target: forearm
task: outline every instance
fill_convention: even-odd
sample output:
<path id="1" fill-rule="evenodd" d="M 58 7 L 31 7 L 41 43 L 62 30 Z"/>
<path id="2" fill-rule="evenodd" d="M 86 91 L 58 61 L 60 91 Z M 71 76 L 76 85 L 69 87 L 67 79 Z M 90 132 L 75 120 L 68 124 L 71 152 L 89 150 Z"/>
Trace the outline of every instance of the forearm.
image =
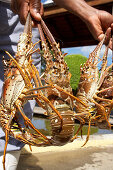
<path id="1" fill-rule="evenodd" d="M 96 10 L 96 9 L 90 6 L 83 0 L 54 0 L 55 3 L 60 6 L 66 9 L 70 12 L 78 16 L 83 20 L 86 22 L 87 22 L 87 21 L 94 12 L 95 14 Z"/>

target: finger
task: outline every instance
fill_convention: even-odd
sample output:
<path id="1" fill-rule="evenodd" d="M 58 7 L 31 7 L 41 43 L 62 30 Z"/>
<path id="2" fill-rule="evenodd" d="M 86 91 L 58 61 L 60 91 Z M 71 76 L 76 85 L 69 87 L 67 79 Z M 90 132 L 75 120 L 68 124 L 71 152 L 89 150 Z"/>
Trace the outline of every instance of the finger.
<path id="1" fill-rule="evenodd" d="M 16 14 L 18 14 L 18 5 L 16 4 L 18 4 L 16 0 L 11 0 L 11 10 Z"/>
<path id="2" fill-rule="evenodd" d="M 41 4 L 39 0 L 31 0 L 30 3 L 30 11 L 31 15 L 36 21 L 40 21 L 41 19 L 41 15 L 39 14 L 40 12 Z"/>
<path id="3" fill-rule="evenodd" d="M 111 28 L 109 27 L 106 32 L 106 35 L 104 43 L 105 44 L 107 45 L 109 43 L 111 34 Z M 100 41 L 104 38 L 105 34 L 103 32 L 98 38 L 99 42 Z"/>
<path id="4" fill-rule="evenodd" d="M 112 43 L 112 39 L 111 37 L 109 44 L 109 48 L 112 50 L 113 50 Z"/>
<path id="5" fill-rule="evenodd" d="M 106 32 L 105 43 L 104 41 L 105 45 L 108 45 L 110 41 L 111 35 L 111 27 L 109 27 Z"/>
<path id="6" fill-rule="evenodd" d="M 20 20 L 21 24 L 25 24 L 26 18 L 28 14 L 29 9 L 29 5 L 27 4 L 29 4 L 29 0 L 23 0 L 25 1 L 21 0 L 11 0 L 11 8 L 13 12 L 19 15 Z"/>
<path id="7" fill-rule="evenodd" d="M 98 36 L 98 40 L 101 41 L 104 37 L 104 33 L 102 33 Z"/>
<path id="8" fill-rule="evenodd" d="M 29 11 L 29 6 L 27 4 L 24 6 L 22 6 L 20 11 L 19 12 L 19 16 L 21 24 L 23 24 L 24 25 L 26 21 L 27 16 Z"/>
<path id="9" fill-rule="evenodd" d="M 111 25 L 111 29 L 113 32 L 113 22 Z"/>

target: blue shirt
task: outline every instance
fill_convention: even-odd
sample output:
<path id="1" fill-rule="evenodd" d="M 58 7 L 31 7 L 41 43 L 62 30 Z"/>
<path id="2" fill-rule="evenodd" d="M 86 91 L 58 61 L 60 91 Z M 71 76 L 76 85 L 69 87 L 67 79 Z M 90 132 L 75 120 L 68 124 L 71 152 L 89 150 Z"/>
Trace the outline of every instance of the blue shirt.
<path id="1" fill-rule="evenodd" d="M 4 73 L 2 61 L 2 57 L 4 54 L 6 59 L 9 57 L 2 51 L 7 50 L 13 57 L 17 49 L 17 44 L 19 40 L 19 36 L 23 31 L 24 27 L 19 21 L 19 17 L 12 12 L 10 8 L 10 5 L 6 3 L 0 2 L 0 95 L 1 97 L 3 83 L 4 79 Z M 11 137 L 10 137 L 7 148 L 7 151 L 20 150 L 24 145 L 23 143 Z M 24 107 L 24 111 L 27 116 L 31 119 L 32 117 L 33 109 L 35 105 L 35 101 L 31 100 L 33 101 L 29 101 Z M 36 53 L 32 55 L 32 56 L 34 63 L 34 64 L 40 72 L 41 64 L 41 59 L 39 54 L 37 53 Z M 5 141 L 5 135 L 1 127 L 0 130 L 0 152 L 2 152 L 4 151 Z M 39 33 L 37 28 L 34 28 L 32 32 L 33 36 L 32 40 L 34 43 L 38 41 L 39 41 Z M 24 123 L 23 121 L 20 116 L 20 121 L 23 125 Z M 38 43 L 36 48 L 39 48 L 39 44 Z"/>

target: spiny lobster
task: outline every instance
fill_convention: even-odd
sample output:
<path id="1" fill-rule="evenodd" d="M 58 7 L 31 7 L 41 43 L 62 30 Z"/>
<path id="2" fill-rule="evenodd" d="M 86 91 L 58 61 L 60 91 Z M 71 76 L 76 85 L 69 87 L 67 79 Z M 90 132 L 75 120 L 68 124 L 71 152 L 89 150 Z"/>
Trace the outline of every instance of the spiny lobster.
<path id="1" fill-rule="evenodd" d="M 107 60 L 109 41 L 107 45 L 102 59 L 100 57 L 100 52 L 106 37 L 106 33 L 103 39 L 96 47 L 92 53 L 90 54 L 88 59 L 84 65 L 80 69 L 81 73 L 80 80 L 76 97 L 84 102 L 87 107 L 84 107 L 80 102 L 75 104 L 77 104 L 76 110 L 76 114 L 80 116 L 82 120 L 79 128 L 78 131 L 82 129 L 83 125 L 87 122 L 89 125 L 87 137 L 85 142 L 83 146 L 86 144 L 89 138 L 90 131 L 90 127 L 91 125 L 95 125 L 99 127 L 100 128 L 111 128 L 111 125 L 108 120 L 113 106 L 113 81 L 113 63 L 109 66 L 107 66 Z M 101 67 L 99 71 L 98 65 L 101 61 L 102 62 Z M 77 132 L 76 134 L 72 140 L 76 138 Z M 110 33 L 109 35 L 109 40 L 110 38 Z"/>
<path id="2" fill-rule="evenodd" d="M 38 23 L 38 27 L 41 39 L 42 46 L 43 56 L 46 62 L 46 68 L 44 72 L 41 76 L 41 79 L 45 81 L 43 81 L 43 86 L 41 85 L 42 87 L 35 88 L 29 91 L 43 90 L 43 92 L 42 92 L 46 98 L 47 102 L 40 105 L 42 107 L 46 110 L 49 117 L 52 129 L 52 138 L 48 141 L 50 141 L 52 145 L 62 145 L 68 142 L 72 137 L 74 133 L 74 125 L 75 127 L 74 120 L 73 101 L 74 100 L 76 100 L 84 105 L 84 103 L 82 102 L 74 96 L 72 94 L 72 89 L 70 86 L 70 81 L 71 75 L 68 69 L 67 65 L 64 60 L 64 56 L 61 52 L 59 45 L 60 44 L 57 44 L 54 38 L 43 20 L 42 18 L 40 23 Z M 80 119 L 79 116 L 75 116 L 79 119 Z M 36 95 L 32 95 L 33 98 Z M 47 104 L 49 103 L 50 105 Z"/>
<path id="3" fill-rule="evenodd" d="M 33 45 L 31 40 L 32 36 L 31 29 L 31 20 L 30 13 L 27 18 L 26 23 L 24 30 L 24 32 L 20 35 L 20 39 L 17 48 L 17 52 L 14 59 L 8 52 L 5 52 L 9 55 L 10 59 L 9 61 L 3 60 L 4 63 L 6 68 L 5 75 L 5 80 L 4 82 L 2 95 L 0 107 L 0 122 L 1 126 L 5 133 L 5 139 L 6 141 L 4 150 L 3 165 L 5 170 L 5 157 L 7 145 L 8 143 L 9 135 L 21 141 L 30 145 L 35 145 L 40 146 L 41 144 L 45 144 L 49 143 L 49 140 L 35 128 L 31 122 L 24 113 L 23 110 L 23 105 L 28 101 L 24 97 L 29 89 L 32 89 L 35 84 L 35 87 L 39 87 L 40 81 L 38 72 L 34 65 L 33 66 L 31 57 L 32 53 L 36 51 L 36 50 L 33 51 L 35 44 Z M 19 110 L 23 118 L 25 123 L 25 127 L 21 127 L 21 126 L 17 117 L 16 114 Z M 39 100 L 41 97 L 41 95 L 35 100 L 40 103 Z M 29 96 L 34 93 L 35 92 L 30 92 Z"/>
<path id="4" fill-rule="evenodd" d="M 71 75 L 67 66 L 67 65 L 64 60 L 64 56 L 61 51 L 59 46 L 50 32 L 43 20 L 40 21 L 42 22 L 38 24 L 38 26 L 41 38 L 43 54 L 43 56 L 46 62 L 46 69 L 44 73 L 41 77 L 44 78 L 45 84 L 45 88 L 49 83 L 50 87 L 51 88 L 46 88 L 44 93 L 45 95 L 60 114 L 60 116 L 53 111 L 47 104 L 46 107 L 47 113 L 50 117 L 50 119 L 52 130 L 52 138 L 51 140 L 54 145 L 62 145 L 68 142 L 72 137 L 74 133 L 74 114 L 73 107 L 74 109 L 73 100 L 77 100 L 79 102 L 83 103 L 77 99 L 77 98 L 72 95 L 72 89 L 70 85 L 70 81 Z M 50 45 L 47 44 L 49 43 Z"/>

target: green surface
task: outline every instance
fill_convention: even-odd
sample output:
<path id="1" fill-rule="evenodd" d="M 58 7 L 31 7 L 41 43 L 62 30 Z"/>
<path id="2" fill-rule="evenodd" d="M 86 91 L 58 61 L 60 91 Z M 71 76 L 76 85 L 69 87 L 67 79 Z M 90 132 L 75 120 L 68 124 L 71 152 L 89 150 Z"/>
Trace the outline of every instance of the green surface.
<path id="1" fill-rule="evenodd" d="M 84 125 L 82 129 L 82 135 L 87 135 L 88 131 L 88 125 Z M 90 133 L 90 135 L 94 134 L 98 132 L 98 128 L 93 126 L 91 126 Z M 76 124 L 75 127 L 75 134 L 80 125 Z M 79 132 L 78 135 L 81 135 L 81 132 Z"/>

